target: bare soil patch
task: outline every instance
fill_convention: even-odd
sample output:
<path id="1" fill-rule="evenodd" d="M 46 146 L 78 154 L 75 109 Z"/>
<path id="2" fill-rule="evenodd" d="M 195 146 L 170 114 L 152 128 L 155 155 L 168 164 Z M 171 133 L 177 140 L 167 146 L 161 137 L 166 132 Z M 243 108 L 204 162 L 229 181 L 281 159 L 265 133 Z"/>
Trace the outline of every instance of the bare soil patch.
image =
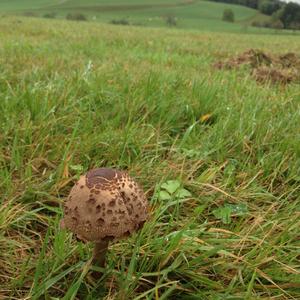
<path id="1" fill-rule="evenodd" d="M 256 49 L 250 49 L 236 56 L 230 58 L 224 61 L 219 61 L 214 64 L 215 69 L 225 69 L 229 70 L 236 69 L 242 66 L 248 67 L 249 71 L 255 80 L 260 83 L 269 83 L 267 82 L 286 84 L 294 82 L 300 83 L 300 58 L 297 54 L 293 53 L 288 53 L 281 55 L 272 55 Z"/>

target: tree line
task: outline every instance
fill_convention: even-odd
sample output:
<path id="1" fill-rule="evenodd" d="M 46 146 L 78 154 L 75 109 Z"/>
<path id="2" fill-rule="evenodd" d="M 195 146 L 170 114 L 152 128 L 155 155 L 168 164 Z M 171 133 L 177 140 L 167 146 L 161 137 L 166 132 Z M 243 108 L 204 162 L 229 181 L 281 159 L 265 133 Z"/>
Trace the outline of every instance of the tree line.
<path id="1" fill-rule="evenodd" d="M 271 21 L 262 23 L 257 22 L 253 25 L 269 27 L 273 24 L 279 25 L 283 28 L 288 29 L 294 29 L 292 30 L 300 29 L 300 5 L 296 3 L 292 2 L 287 3 L 279 0 L 211 0 L 211 1 L 224 3 L 237 4 L 249 7 L 258 10 L 264 14 L 272 16 Z"/>

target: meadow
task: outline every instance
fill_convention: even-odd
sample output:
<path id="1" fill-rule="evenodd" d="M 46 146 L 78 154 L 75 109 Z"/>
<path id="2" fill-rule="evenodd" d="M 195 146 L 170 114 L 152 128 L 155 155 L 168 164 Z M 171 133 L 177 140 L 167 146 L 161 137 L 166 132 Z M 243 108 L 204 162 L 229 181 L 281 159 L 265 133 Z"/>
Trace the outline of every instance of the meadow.
<path id="1" fill-rule="evenodd" d="M 176 27 L 184 29 L 197 29 L 213 31 L 221 31 L 236 32 L 245 31 L 256 32 L 267 31 L 249 26 L 254 21 L 269 20 L 270 17 L 262 14 L 255 10 L 244 6 L 227 4 L 200 0 L 174 1 L 175 0 L 142 0 L 144 1 L 132 0 L 125 1 L 119 0 L 84 0 L 51 1 L 49 0 L 24 0 L 4 1 L 0 1 L 0 11 L 6 14 L 31 15 L 41 17 L 50 14 L 60 19 L 65 18 L 69 14 L 74 14 L 79 13 L 84 15 L 89 21 L 107 23 L 114 21 L 125 21 L 130 24 L 148 27 L 168 27 L 166 20 L 167 16 L 176 19 Z M 231 8 L 235 16 L 235 23 L 226 22 L 222 22 L 222 16 L 224 9 Z"/>
<path id="2" fill-rule="evenodd" d="M 299 84 L 259 84 L 250 76 L 246 67 L 235 70 L 216 70 L 212 66 L 215 62 L 254 47 L 276 54 L 300 51 L 300 41 L 292 35 L 266 35 L 223 33 L 201 31 L 118 26 L 96 23 L 5 16 L 0 21 L 0 97 L 0 299 L 236 299 L 300 299 L 300 200 L 299 196 L 300 178 L 300 99 Z M 93 245 L 81 243 L 69 232 L 60 229 L 63 202 L 79 175 L 94 167 L 113 167 L 127 170 L 144 188 L 150 203 L 150 218 L 141 231 L 128 238 L 110 244 L 106 267 L 101 278 L 96 279 L 91 273 L 100 270 L 88 264 Z"/>

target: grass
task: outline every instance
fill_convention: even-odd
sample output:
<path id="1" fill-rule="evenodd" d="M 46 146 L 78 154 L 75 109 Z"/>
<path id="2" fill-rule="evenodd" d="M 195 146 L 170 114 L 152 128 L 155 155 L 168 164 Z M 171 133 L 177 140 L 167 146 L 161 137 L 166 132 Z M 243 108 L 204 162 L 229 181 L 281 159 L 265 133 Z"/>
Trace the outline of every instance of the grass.
<path id="1" fill-rule="evenodd" d="M 184 1 L 164 0 L 145 0 L 141 1 L 135 0 L 122 1 L 118 0 L 109 1 L 101 0 L 90 0 L 86 1 L 78 0 L 59 1 L 39 0 L 32 0 L 26 1 L 16 0 L 14 1 L 0 1 L 0 9 L 4 12 L 12 14 L 28 14 L 38 16 L 43 16 L 53 14 L 57 18 L 64 18 L 69 14 L 79 13 L 83 14 L 91 21 L 98 21 L 108 23 L 114 20 L 127 20 L 129 23 L 141 26 L 154 27 L 167 27 L 166 17 L 170 16 L 176 18 L 178 28 L 186 29 L 200 29 L 205 30 L 237 32 L 242 30 L 256 20 L 266 20 L 270 18 L 253 9 L 239 5 L 234 5 L 200 0 Z M 236 23 L 222 22 L 223 10 L 230 7 L 234 12 Z M 258 31 L 259 29 L 251 27 L 250 31 Z"/>
<path id="2" fill-rule="evenodd" d="M 245 69 L 237 71 L 216 71 L 211 66 L 214 62 L 253 47 L 280 53 L 300 51 L 299 41 L 292 36 L 248 35 L 153 29 L 25 18 L 8 17 L 0 19 L 0 74 L 1 78 L 0 135 L 0 299 L 148 299 L 300 299 L 300 242 L 299 238 L 300 214 L 299 189 L 300 183 L 299 88 L 297 84 L 287 86 L 257 85 Z M 117 241 L 110 245 L 105 273 L 98 281 L 93 278 L 89 261 L 92 246 L 79 242 L 68 232 L 59 230 L 59 222 L 62 217 L 62 204 L 79 174 L 91 168 L 103 166 L 127 169 L 144 187 L 151 205 L 151 218 L 140 232 L 125 240 Z M 167 198 L 162 196 L 165 186 L 174 182 L 191 195 L 170 193 Z"/>

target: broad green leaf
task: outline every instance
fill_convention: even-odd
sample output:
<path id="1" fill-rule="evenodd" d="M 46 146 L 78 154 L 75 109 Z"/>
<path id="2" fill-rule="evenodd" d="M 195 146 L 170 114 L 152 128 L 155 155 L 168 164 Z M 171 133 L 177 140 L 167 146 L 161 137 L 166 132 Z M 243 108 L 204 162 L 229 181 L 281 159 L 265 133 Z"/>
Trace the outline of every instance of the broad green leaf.
<path id="1" fill-rule="evenodd" d="M 232 213 L 232 214 L 242 216 L 240 215 L 244 215 L 248 213 L 248 208 L 246 204 L 242 203 L 240 204 L 225 204 L 225 207 L 231 208 L 230 209 Z"/>
<path id="2" fill-rule="evenodd" d="M 175 195 L 177 198 L 182 198 L 180 199 L 191 197 L 192 195 L 189 191 L 183 188 L 182 188 L 178 190 Z"/>
<path id="3" fill-rule="evenodd" d="M 179 181 L 177 180 L 170 180 L 168 181 L 163 184 L 162 184 L 161 188 L 164 189 L 171 194 L 171 195 L 175 193 L 175 192 L 180 186 L 181 185 Z"/>
<path id="4" fill-rule="evenodd" d="M 170 200 L 172 198 L 168 192 L 164 191 L 160 191 L 159 194 L 159 199 L 162 200 Z"/>
<path id="5" fill-rule="evenodd" d="M 226 207 L 221 207 L 217 209 L 213 210 L 213 213 L 216 218 L 221 220 L 224 224 L 230 224 L 231 222 L 231 215 L 232 211 L 230 207 L 228 207 L 224 206 Z"/>

